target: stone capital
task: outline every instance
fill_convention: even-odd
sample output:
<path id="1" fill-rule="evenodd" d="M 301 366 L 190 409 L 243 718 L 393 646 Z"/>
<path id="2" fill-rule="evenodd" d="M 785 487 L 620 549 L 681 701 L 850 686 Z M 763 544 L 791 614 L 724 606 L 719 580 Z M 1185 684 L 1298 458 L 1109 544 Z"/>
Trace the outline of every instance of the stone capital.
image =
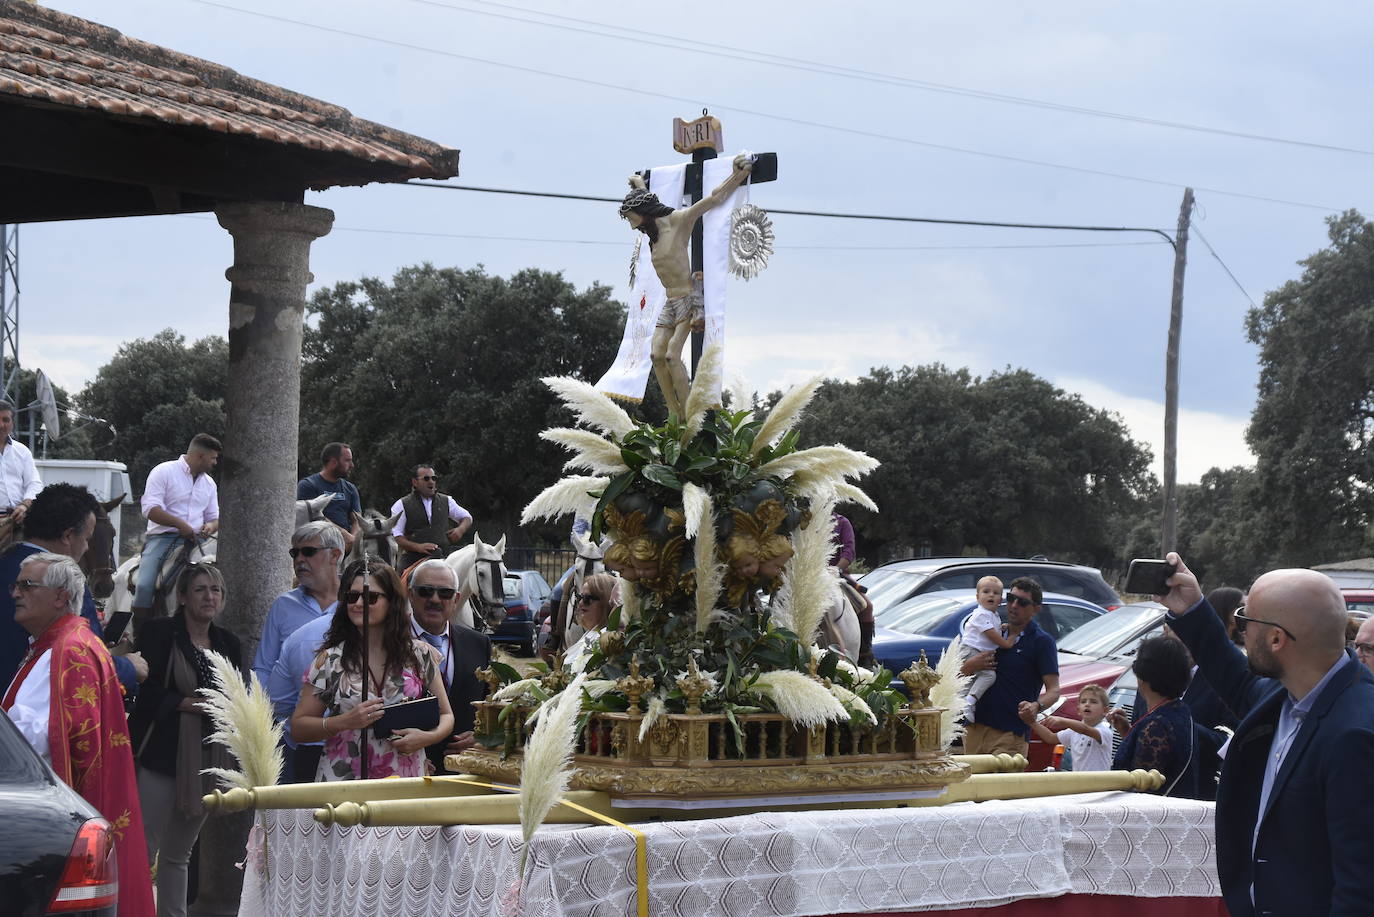
<path id="1" fill-rule="evenodd" d="M 329 209 L 288 202 L 236 202 L 221 205 L 214 210 L 221 226 L 237 239 L 255 235 L 294 236 L 307 243 L 330 233 L 335 214 Z"/>

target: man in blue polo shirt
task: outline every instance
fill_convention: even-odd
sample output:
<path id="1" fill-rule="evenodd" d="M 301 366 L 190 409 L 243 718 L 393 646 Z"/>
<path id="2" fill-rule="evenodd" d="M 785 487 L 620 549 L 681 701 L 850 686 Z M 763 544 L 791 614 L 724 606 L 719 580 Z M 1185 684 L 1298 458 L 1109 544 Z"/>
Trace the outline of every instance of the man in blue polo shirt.
<path id="1" fill-rule="evenodd" d="M 323 511 L 324 517 L 342 529 L 345 550 L 351 548 L 354 539 L 362 532 L 353 515 L 362 513 L 359 491 L 348 479 L 354 465 L 353 455 L 350 445 L 333 441 L 325 446 L 321 454 L 321 470 L 298 481 L 296 500 L 310 500 L 327 493 L 335 496 Z"/>
<path id="2" fill-rule="evenodd" d="M 1042 711 L 1057 701 L 1060 693 L 1056 642 L 1033 620 L 1042 608 L 1043 590 L 1039 583 L 1026 576 L 1013 581 L 1007 595 L 1007 635 L 1015 642 L 1010 649 L 997 649 L 995 656 L 996 680 L 983 695 L 975 710 L 974 721 L 968 725 L 964 738 L 965 754 L 1028 754 L 1030 730 L 1021 715 Z M 968 661 L 976 664 L 978 656 Z"/>

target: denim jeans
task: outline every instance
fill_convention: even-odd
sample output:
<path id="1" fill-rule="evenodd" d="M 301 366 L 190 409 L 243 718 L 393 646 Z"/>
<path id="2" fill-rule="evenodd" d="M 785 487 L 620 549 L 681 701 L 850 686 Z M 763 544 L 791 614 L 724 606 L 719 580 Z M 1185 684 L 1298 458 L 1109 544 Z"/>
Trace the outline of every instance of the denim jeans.
<path id="1" fill-rule="evenodd" d="M 152 534 L 148 536 L 143 547 L 137 578 L 133 607 L 138 608 L 152 608 L 157 578 L 168 553 L 177 545 L 182 536 L 176 532 Z"/>

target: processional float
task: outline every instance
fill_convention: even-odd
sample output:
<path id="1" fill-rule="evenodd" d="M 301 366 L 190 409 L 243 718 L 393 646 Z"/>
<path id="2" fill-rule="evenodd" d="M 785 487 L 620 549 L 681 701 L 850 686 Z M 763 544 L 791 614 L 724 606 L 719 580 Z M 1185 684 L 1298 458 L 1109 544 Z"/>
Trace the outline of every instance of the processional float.
<path id="1" fill-rule="evenodd" d="M 688 205 L 674 209 L 636 175 L 620 212 L 650 242 L 653 258 L 631 278 L 636 293 L 617 365 L 597 387 L 571 377 L 544 380 L 581 424 L 541 434 L 572 451 L 566 467 L 583 472 L 552 484 L 526 507 L 523 522 L 573 515 L 591 519 L 591 538 L 609 535 L 605 564 L 621 576 L 620 601 L 605 629 L 584 636 L 573 663 L 515 668 L 497 661 L 478 673 L 491 687 L 487 699 L 476 704 L 477 747 L 446 759 L 455 776 L 231 788 L 204 797 L 210 812 L 313 807 L 317 821 L 346 825 L 525 824 L 527 839 L 538 823 L 711 817 L 763 810 L 917 806 L 1115 790 L 1156 790 L 1164 780 L 1158 772 L 1025 773 L 1021 755 L 951 756 L 960 705 L 956 654 L 946 652 L 937 671 L 922 658 L 899 675 L 860 668 L 837 645 L 817 646 L 822 623 L 842 599 L 830 560 L 834 508 L 845 501 L 877 509 L 853 481 L 877 467 L 875 459 L 839 445 L 799 448 L 796 424 L 822 381 L 819 377 L 790 391 L 763 417 L 740 397 L 722 405 L 719 315 L 720 284 L 702 276 L 703 268 L 727 264 L 742 277 L 754 275 L 771 252 L 771 228 L 742 188 L 757 162 L 774 178 L 776 157 L 739 155 L 711 194 L 700 183 L 720 145 L 719 122 L 709 116 L 679 127 L 679 152 L 694 153 L 698 172 L 671 186 Z M 602 389 L 633 399 L 641 396 L 652 365 L 672 411 L 664 424 L 637 422 Z M 689 385 L 671 353 L 693 325 L 705 322 L 708 343 Z M 714 219 L 708 234 L 695 221 L 730 202 L 731 220 Z"/>

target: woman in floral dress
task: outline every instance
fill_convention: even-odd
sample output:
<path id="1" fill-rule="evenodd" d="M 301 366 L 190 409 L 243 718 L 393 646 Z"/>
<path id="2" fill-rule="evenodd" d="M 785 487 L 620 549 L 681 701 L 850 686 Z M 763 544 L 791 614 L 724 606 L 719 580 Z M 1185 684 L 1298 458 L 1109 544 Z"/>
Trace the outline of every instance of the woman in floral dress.
<path id="1" fill-rule="evenodd" d="M 377 561 L 350 563 L 341 580 L 337 607 L 321 648 L 305 678 L 292 722 L 292 734 L 297 742 L 325 741 L 316 781 L 425 775 L 425 748 L 450 736 L 454 720 L 441 677 L 436 649 L 412 636 L 406 597 L 396 570 Z M 428 696 L 438 697 L 440 719 L 434 730 L 398 729 L 387 739 L 378 738 L 371 728 L 381 716 L 383 706 Z M 363 655 L 364 576 L 371 605 L 367 606 L 368 672 L 364 672 Z M 369 747 L 367 773 L 362 775 L 361 744 L 365 740 Z M 361 701 L 364 677 L 368 682 L 367 701 Z"/>

